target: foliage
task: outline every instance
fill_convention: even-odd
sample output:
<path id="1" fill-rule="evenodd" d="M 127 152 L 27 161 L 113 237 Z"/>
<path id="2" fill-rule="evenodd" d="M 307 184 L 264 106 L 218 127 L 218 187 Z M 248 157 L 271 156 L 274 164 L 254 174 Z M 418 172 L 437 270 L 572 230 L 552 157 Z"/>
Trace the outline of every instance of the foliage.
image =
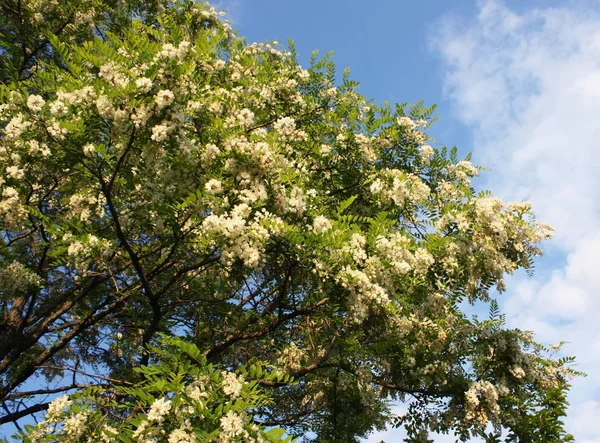
<path id="1" fill-rule="evenodd" d="M 569 441 L 559 417 L 565 412 L 570 360 L 556 359 L 526 331 L 505 329 L 494 295 L 504 290 L 504 276 L 520 268 L 529 270 L 553 228 L 535 221 L 529 202 L 505 203 L 486 192 L 476 193 L 470 182 L 481 170 L 458 157 L 457 149 L 433 148 L 425 131 L 433 121 L 433 106 L 374 104 L 357 93 L 358 85 L 345 70 L 337 87 L 334 62 L 314 52 L 309 69 L 299 67 L 292 42 L 286 51 L 277 43 L 247 44 L 209 5 L 190 2 L 36 1 L 2 3 L 0 90 L 0 395 L 6 409 L 0 423 L 13 422 L 49 408 L 48 395 L 86 389 L 72 404 L 100 423 L 103 407 L 125 419 L 119 439 L 139 430 L 139 417 L 163 391 L 175 406 L 186 395 L 180 390 L 201 370 L 218 386 L 220 371 L 241 373 L 249 368 L 278 368 L 290 377 L 276 380 L 249 374 L 268 391 L 271 404 L 249 386 L 248 398 L 233 410 L 247 412 L 265 427 L 282 425 L 291 436 L 314 432 L 316 441 L 352 441 L 392 422 L 406 427 L 411 441 L 428 441 L 428 431 L 455 432 L 462 440 L 483 433 L 489 423 L 516 439 Z M 200 432 L 214 432 L 226 398 L 217 393 L 210 414 L 189 426 Z M 490 320 L 470 319 L 461 308 L 462 301 L 491 303 Z M 395 420 L 389 409 L 390 400 L 407 401 L 409 413 Z M 164 335 L 184 341 L 168 341 L 172 353 L 162 354 L 156 346 Z M 27 392 L 24 382 L 33 380 L 45 387 Z M 109 398 L 128 394 L 122 410 Z M 167 421 L 165 436 L 183 422 Z M 193 348 L 198 367 L 185 360 Z"/>
<path id="2" fill-rule="evenodd" d="M 218 370 L 203 357 L 197 347 L 178 340 L 162 337 L 159 341 L 160 347 L 149 346 L 149 350 L 158 361 L 154 365 L 141 367 L 135 371 L 140 374 L 141 380 L 134 385 L 120 385 L 107 389 L 93 387 L 69 397 L 63 396 L 53 401 L 44 420 L 36 426 L 28 425 L 20 437 L 25 442 L 71 442 L 96 440 L 110 442 L 152 441 L 174 443 L 188 443 L 218 440 L 224 442 L 234 441 L 255 442 L 291 442 L 291 437 L 282 438 L 284 431 L 275 427 L 267 431 L 253 422 L 250 413 L 258 407 L 270 404 L 267 397 L 258 388 L 256 377 L 263 381 L 286 381 L 290 379 L 276 371 L 265 371 L 260 365 L 249 364 L 238 369 L 237 374 Z"/>

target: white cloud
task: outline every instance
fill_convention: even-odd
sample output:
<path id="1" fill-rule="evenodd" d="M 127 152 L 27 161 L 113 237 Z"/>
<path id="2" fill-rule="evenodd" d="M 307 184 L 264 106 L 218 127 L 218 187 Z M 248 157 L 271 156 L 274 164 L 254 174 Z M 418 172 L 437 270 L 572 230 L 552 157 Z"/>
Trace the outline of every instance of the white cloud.
<path id="1" fill-rule="evenodd" d="M 226 12 L 225 19 L 230 21 L 234 29 L 238 28 L 242 20 L 243 11 L 245 4 L 245 0 L 216 0 L 211 2 L 218 10 Z"/>
<path id="2" fill-rule="evenodd" d="M 538 218 L 555 226 L 557 234 L 549 246 L 566 257 L 566 266 L 540 272 L 532 279 L 512 278 L 504 307 L 514 326 L 535 330 L 544 342 L 570 341 L 566 351 L 577 355 L 580 369 L 591 374 L 587 379 L 577 379 L 570 398 L 572 405 L 567 424 L 579 441 L 599 442 L 596 431 L 600 418 L 600 375 L 596 369 L 600 364 L 600 329 L 596 318 L 600 310 L 600 81 L 600 9 L 598 3 L 590 3 L 585 6 L 537 9 L 518 13 L 499 2 L 491 0 L 479 3 L 478 15 L 470 23 L 446 17 L 431 46 L 441 55 L 446 71 L 446 93 L 453 106 L 456 117 L 473 129 L 475 144 L 473 148 L 476 161 L 493 169 L 488 185 L 493 191 L 509 200 L 529 199 L 533 202 Z"/>

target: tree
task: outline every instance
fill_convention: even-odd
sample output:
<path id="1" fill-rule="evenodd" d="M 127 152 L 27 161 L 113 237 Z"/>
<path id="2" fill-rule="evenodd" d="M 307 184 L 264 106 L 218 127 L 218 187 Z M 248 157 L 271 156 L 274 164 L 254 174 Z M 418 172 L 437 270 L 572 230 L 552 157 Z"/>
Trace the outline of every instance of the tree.
<path id="1" fill-rule="evenodd" d="M 179 337 L 177 344 L 199 350 L 195 365 L 231 373 L 255 365 L 245 379 L 264 390 L 242 407 L 259 427 L 284 426 L 293 436 L 313 431 L 318 441 L 351 441 L 391 422 L 390 400 L 409 401 L 409 413 L 395 421 L 406 428 L 412 441 L 427 441 L 427 431 L 454 432 L 464 439 L 483 432 L 487 424 L 542 441 L 568 441 L 559 418 L 565 412 L 570 359 L 556 359 L 526 331 L 505 328 L 491 289 L 504 290 L 504 275 L 520 268 L 531 270 L 540 242 L 551 237 L 551 227 L 534 221 L 530 203 L 505 203 L 487 192 L 475 193 L 470 180 L 480 172 L 467 158 L 459 161 L 456 150 L 430 148 L 426 134 L 434 109 L 418 105 L 377 105 L 358 94 L 346 70 L 338 87 L 333 62 L 314 53 L 308 71 L 299 66 L 292 41 L 285 51 L 277 43 L 249 44 L 239 38 L 209 5 L 183 0 L 155 3 L 98 1 L 10 2 L 2 3 L 0 91 L 0 180 L 2 233 L 0 247 L 0 396 L 4 405 L 3 424 L 48 409 L 51 394 L 91 388 L 75 408 L 93 408 L 114 394 L 129 407 L 110 410 L 124 423 L 153 403 L 147 397 L 139 408 L 139 391 L 124 391 L 128 385 L 143 386 L 157 362 L 172 359 L 189 369 L 189 355 L 156 352 L 160 337 Z M 469 319 L 459 305 L 462 301 L 490 303 L 490 320 Z M 164 373 L 171 402 L 185 386 L 171 379 L 173 371 Z M 24 384 L 29 379 L 43 387 L 29 391 Z"/>

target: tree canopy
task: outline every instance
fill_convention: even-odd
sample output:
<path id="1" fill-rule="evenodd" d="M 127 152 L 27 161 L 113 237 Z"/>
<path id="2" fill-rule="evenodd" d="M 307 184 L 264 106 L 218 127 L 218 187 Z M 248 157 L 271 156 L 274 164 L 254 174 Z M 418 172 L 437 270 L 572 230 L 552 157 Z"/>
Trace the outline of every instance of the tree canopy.
<path id="1" fill-rule="evenodd" d="M 563 427 L 571 359 L 553 357 L 558 347 L 548 349 L 534 342 L 532 332 L 506 328 L 495 297 L 505 289 L 504 276 L 520 269 L 531 270 L 541 242 L 551 237 L 552 227 L 535 221 L 529 202 L 506 203 L 485 191 L 477 193 L 470 182 L 481 171 L 451 149 L 436 147 L 426 133 L 435 108 L 419 104 L 378 105 L 357 93 L 358 85 L 345 70 L 339 82 L 333 61 L 314 52 L 307 70 L 299 65 L 293 43 L 246 43 L 210 5 L 191 1 L 7 0 L 0 5 L 0 223 L 0 375 L 1 423 L 14 423 L 47 409 L 46 419 L 20 436 L 27 441 L 218 441 L 280 441 L 292 436 L 318 441 L 353 441 L 387 425 L 405 426 L 409 441 L 427 441 L 429 431 L 454 432 L 462 441 L 479 434 L 490 441 L 556 442 L 572 440 Z M 465 313 L 464 302 L 490 304 L 490 318 L 482 320 Z M 389 409 L 394 400 L 406 401 L 408 413 L 396 417 Z M 76 392 L 72 399 L 55 395 Z"/>

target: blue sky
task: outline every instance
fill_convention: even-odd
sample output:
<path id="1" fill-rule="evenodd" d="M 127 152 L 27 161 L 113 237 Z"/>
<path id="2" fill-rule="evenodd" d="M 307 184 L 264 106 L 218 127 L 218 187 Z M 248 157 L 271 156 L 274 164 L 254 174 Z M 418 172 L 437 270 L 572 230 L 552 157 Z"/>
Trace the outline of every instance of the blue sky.
<path id="1" fill-rule="evenodd" d="M 339 72 L 349 65 L 353 78 L 361 83 L 360 92 L 376 101 L 409 102 L 421 100 L 438 106 L 439 121 L 429 132 L 441 145 L 458 146 L 463 154 L 473 150 L 475 163 L 492 168 L 475 186 L 487 188 L 508 201 L 532 200 L 539 219 L 555 226 L 556 236 L 546 247 L 547 255 L 539 261 L 533 278 L 518 273 L 507 280 L 508 291 L 500 299 L 512 327 L 535 330 L 539 341 L 550 344 L 563 340 L 570 342 L 565 353 L 578 355 L 579 368 L 590 376 L 576 380 L 570 397 L 571 405 L 567 426 L 580 443 L 600 443 L 600 333 L 597 316 L 600 311 L 600 164 L 600 0 L 458 0 L 433 2 L 329 0 L 280 1 L 270 0 L 221 0 L 220 7 L 231 10 L 229 17 L 249 42 L 293 38 L 304 66 L 314 48 L 324 53 L 332 50 Z M 372 435 L 368 442 L 401 441 L 403 435 L 398 429 Z M 454 441 L 448 437 L 438 437 L 436 442 Z"/>

